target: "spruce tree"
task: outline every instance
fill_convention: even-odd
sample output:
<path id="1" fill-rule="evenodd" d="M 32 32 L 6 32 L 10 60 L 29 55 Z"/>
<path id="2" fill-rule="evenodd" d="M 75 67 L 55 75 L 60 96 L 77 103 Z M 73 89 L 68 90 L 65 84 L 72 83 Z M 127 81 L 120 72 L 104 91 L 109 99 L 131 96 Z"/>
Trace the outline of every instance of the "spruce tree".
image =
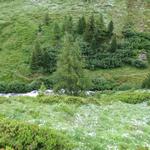
<path id="1" fill-rule="evenodd" d="M 52 38 L 53 42 L 53 46 L 57 46 L 57 48 L 60 42 L 61 36 L 61 30 L 58 24 L 58 23 L 55 22 L 53 28 Z"/>
<path id="2" fill-rule="evenodd" d="M 59 55 L 58 60 L 57 68 L 55 76 L 57 80 L 57 82 L 55 86 L 55 90 L 58 91 L 62 89 L 64 89 L 66 94 L 71 94 L 75 95 L 79 94 L 79 92 L 85 89 L 87 85 L 88 81 L 87 83 L 84 73 L 83 67 L 84 67 L 80 49 L 78 41 L 73 42 L 73 37 L 69 34 L 67 34 L 66 36 L 65 34 L 63 46 L 62 53 Z"/>
<path id="3" fill-rule="evenodd" d="M 101 13 L 100 16 L 99 16 L 97 21 L 96 19 L 96 24 L 99 30 L 104 31 L 106 31 L 106 28 L 103 16 Z"/>
<path id="4" fill-rule="evenodd" d="M 93 38 L 95 29 L 95 20 L 93 15 L 91 16 L 90 17 L 87 23 L 84 35 L 84 38 L 87 43 L 90 43 Z"/>
<path id="5" fill-rule="evenodd" d="M 63 33 L 68 32 L 66 33 L 72 34 L 74 30 L 73 27 L 73 20 L 71 16 L 67 17 L 66 18 L 65 16 L 63 25 L 62 29 Z"/>
<path id="6" fill-rule="evenodd" d="M 84 16 L 80 18 L 79 19 L 77 26 L 77 33 L 82 35 L 85 31 L 86 25 L 86 21 Z"/>
<path id="7" fill-rule="evenodd" d="M 42 67 L 44 72 L 49 73 L 51 73 L 55 71 L 57 62 L 57 53 L 58 55 L 57 49 L 49 47 L 48 48 L 44 48 L 43 51 L 42 60 L 41 67 Z"/>
<path id="8" fill-rule="evenodd" d="M 114 26 L 113 21 L 110 21 L 109 25 L 108 23 L 108 30 L 107 28 L 109 38 L 111 38 L 111 37 L 113 34 Z"/>
<path id="9" fill-rule="evenodd" d="M 37 40 L 35 43 L 35 46 L 33 52 L 32 51 L 31 61 L 30 65 L 32 70 L 38 70 L 40 67 L 42 63 L 42 54 L 43 56 L 42 50 L 40 44 L 41 43 Z"/>
<path id="10" fill-rule="evenodd" d="M 116 51 L 117 47 L 117 41 L 116 36 L 115 34 L 112 38 L 112 39 L 110 47 L 110 52 L 114 52 L 113 53 Z"/>

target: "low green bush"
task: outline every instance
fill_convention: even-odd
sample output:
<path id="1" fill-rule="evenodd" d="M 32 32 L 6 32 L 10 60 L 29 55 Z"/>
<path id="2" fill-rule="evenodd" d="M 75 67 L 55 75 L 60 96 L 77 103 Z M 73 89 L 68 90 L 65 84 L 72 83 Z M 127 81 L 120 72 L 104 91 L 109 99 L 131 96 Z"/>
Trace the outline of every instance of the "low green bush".
<path id="1" fill-rule="evenodd" d="M 94 97 L 85 98 L 81 97 L 69 96 L 61 95 L 63 96 L 59 95 L 55 95 L 51 96 L 45 96 L 39 97 L 35 100 L 42 103 L 46 103 L 50 104 L 55 103 L 63 103 L 61 102 L 68 104 L 86 104 L 91 103 L 98 104 L 98 103 L 97 99 L 93 98 Z"/>
<path id="2" fill-rule="evenodd" d="M 59 132 L 48 128 L 39 127 L 35 125 L 31 125 L 24 123 L 19 122 L 17 121 L 13 121 L 6 119 L 0 118 L 0 149 L 6 148 L 7 146 L 13 149 L 18 150 L 23 150 L 27 149 L 34 150 L 72 150 L 75 146 L 75 144 L 71 141 L 66 136 Z"/>
<path id="3" fill-rule="evenodd" d="M 9 83 L 6 88 L 6 92 L 9 93 L 21 93 L 29 91 L 28 90 L 28 88 L 26 84 L 25 83 L 15 82 L 11 82 L 13 83 Z"/>
<path id="4" fill-rule="evenodd" d="M 47 89 L 52 88 L 55 82 L 56 81 L 52 78 L 40 78 L 38 79 L 37 79 L 33 81 L 30 83 L 24 83 L 17 81 L 12 82 L 8 83 L 2 82 L 0 84 L 0 93 L 24 93 L 29 92 L 34 90 L 38 90 L 41 86 L 42 83 L 44 83 L 44 85 L 45 85 Z"/>
<path id="5" fill-rule="evenodd" d="M 0 83 L 0 92 L 4 92 L 6 88 L 6 84 L 4 83 Z"/>
<path id="6" fill-rule="evenodd" d="M 98 77 L 92 80 L 93 85 L 90 89 L 90 90 L 94 90 L 95 92 L 95 90 L 99 91 L 108 90 L 113 90 L 115 88 L 116 84 L 113 80 L 105 80 L 107 79 L 100 77 Z"/>
<path id="7" fill-rule="evenodd" d="M 136 59 L 137 60 L 133 60 L 131 65 L 137 68 L 142 68 L 140 69 L 144 68 L 143 69 L 147 67 L 147 64 L 144 62 L 140 60 Z"/>
<path id="8" fill-rule="evenodd" d="M 29 91 L 28 86 L 27 84 L 16 81 L 9 83 L 0 83 L 0 92 L 3 93 L 21 93 L 28 92 Z"/>
<path id="9" fill-rule="evenodd" d="M 142 88 L 144 88 L 149 89 L 150 87 L 150 73 L 145 79 L 142 84 Z"/>
<path id="10" fill-rule="evenodd" d="M 139 89 L 141 87 L 135 84 L 128 83 L 124 83 L 120 85 L 115 88 L 115 90 L 120 91 L 125 91 L 133 89 Z"/>
<path id="11" fill-rule="evenodd" d="M 142 92 L 138 91 L 134 91 L 130 90 L 130 91 L 119 92 L 115 93 L 110 93 L 109 95 L 107 94 L 108 95 L 104 94 L 104 95 L 99 92 L 95 94 L 95 97 L 100 99 L 100 101 L 105 102 L 112 102 L 119 101 L 131 104 L 135 104 L 144 102 L 145 101 L 149 101 L 150 99 L 150 94 L 149 92 L 145 92 L 143 90 Z"/>

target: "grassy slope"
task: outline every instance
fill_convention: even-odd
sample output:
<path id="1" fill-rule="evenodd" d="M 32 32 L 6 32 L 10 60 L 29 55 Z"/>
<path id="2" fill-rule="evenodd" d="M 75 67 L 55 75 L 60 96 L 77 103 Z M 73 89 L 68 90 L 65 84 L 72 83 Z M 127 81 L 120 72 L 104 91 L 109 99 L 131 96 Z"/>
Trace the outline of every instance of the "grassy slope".
<path id="1" fill-rule="evenodd" d="M 119 33 L 126 18 L 127 12 L 127 1 L 121 0 L 96 0 L 88 5 L 84 3 L 80 0 L 72 1 L 74 0 L 63 0 L 65 1 L 57 0 L 49 0 L 51 1 L 42 0 L 39 2 L 28 0 L 19 0 L 9 1 L 11 0 L 3 1 L 1 0 L 0 3 L 0 81 L 7 81 L 9 82 L 13 80 L 20 80 L 27 81 L 32 79 L 30 70 L 28 65 L 31 52 L 33 47 L 33 43 L 36 37 L 36 31 L 39 25 L 42 21 L 44 15 L 47 11 L 50 14 L 51 18 L 61 18 L 69 13 L 75 16 L 80 16 L 82 13 L 87 15 L 94 11 L 95 13 L 102 12 L 104 15 L 106 23 L 113 18 L 116 27 L 115 30 Z M 148 1 L 135 1 L 133 7 L 128 7 L 132 14 L 131 18 L 138 23 L 136 23 L 138 30 L 144 29 L 148 29 L 147 19 L 148 15 L 147 16 L 148 10 Z M 140 71 L 142 76 L 145 71 Z M 144 21 L 144 26 L 140 23 Z M 135 73 L 139 71 L 135 70 Z M 137 8 L 140 6 L 140 9 Z M 101 71 L 98 73 L 101 74 Z"/>
<path id="2" fill-rule="evenodd" d="M 111 105 L 101 103 L 101 105 L 89 103 L 85 105 L 81 104 L 73 103 L 65 103 L 61 100 L 56 103 L 54 102 L 49 104 L 39 103 L 36 98 L 19 97 L 17 98 L 10 98 L 8 99 L 0 98 L 0 109 L 1 107 L 0 115 L 4 115 L 8 118 L 19 120 L 35 124 L 42 126 L 51 127 L 51 126 L 55 129 L 66 132 L 72 139 L 76 141 L 79 149 L 84 150 L 90 150 L 111 149 L 113 150 L 118 149 L 122 150 L 123 149 L 133 150 L 134 149 L 146 150 L 146 148 L 150 148 L 149 142 L 150 140 L 150 107 L 144 103 L 140 104 L 128 104 L 116 101 L 110 104 Z M 113 98 L 121 92 L 110 95 Z M 105 94 L 105 99 L 109 98 L 109 96 Z M 49 99 L 53 99 L 53 97 L 46 97 Z M 128 93 L 134 93 L 132 91 Z M 138 95 L 140 92 L 138 90 Z"/>

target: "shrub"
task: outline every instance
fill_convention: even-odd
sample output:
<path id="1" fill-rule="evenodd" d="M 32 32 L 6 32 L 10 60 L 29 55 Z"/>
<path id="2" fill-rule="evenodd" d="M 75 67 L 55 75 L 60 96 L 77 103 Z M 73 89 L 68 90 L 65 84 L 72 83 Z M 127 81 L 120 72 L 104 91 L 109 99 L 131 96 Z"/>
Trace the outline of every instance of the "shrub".
<path id="1" fill-rule="evenodd" d="M 16 81 L 12 82 L 6 85 L 6 89 L 5 92 L 8 93 L 21 93 L 29 91 L 28 90 L 28 88 L 26 84 L 25 83 L 17 82 L 19 81 Z"/>
<path id="2" fill-rule="evenodd" d="M 8 146 L 13 149 L 20 150 L 28 149 L 37 150 L 71 150 L 74 148 L 74 144 L 64 135 L 53 130 L 52 129 L 39 127 L 35 125 L 30 125 L 25 123 L 21 123 L 16 121 L 12 121 L 7 119 L 0 118 L 0 148 L 5 148 Z"/>
<path id="3" fill-rule="evenodd" d="M 142 103 L 142 102 L 150 100 L 150 93 L 148 92 L 132 91 L 132 90 L 130 91 L 115 93 L 110 94 L 109 96 L 107 95 L 102 96 L 101 93 L 97 93 L 96 96 L 97 97 L 99 98 L 100 96 L 100 100 L 106 102 L 110 102 L 119 101 L 132 104 Z"/>
<path id="4" fill-rule="evenodd" d="M 142 84 L 142 88 L 146 88 L 149 89 L 150 87 L 150 73 L 143 82 Z"/>
<path id="5" fill-rule="evenodd" d="M 137 59 L 132 61 L 132 66 L 136 67 L 137 68 L 146 68 L 147 66 L 148 65 L 144 62 L 140 60 Z"/>
<path id="6" fill-rule="evenodd" d="M 106 90 L 110 90 L 114 89 L 116 85 L 114 81 L 110 80 L 106 80 L 105 78 L 101 78 L 99 77 L 92 80 L 93 85 L 91 89 L 92 90 L 99 90 L 97 91 Z"/>
<path id="7" fill-rule="evenodd" d="M 115 90 L 124 91 L 132 89 L 136 89 L 141 88 L 136 85 L 131 84 L 127 83 L 124 83 L 122 84 L 121 85 L 116 87 Z"/>
<path id="8" fill-rule="evenodd" d="M 38 102 L 51 104 L 54 103 L 59 103 L 74 104 L 86 104 L 91 103 L 98 104 L 98 103 L 97 99 L 93 98 L 86 98 L 73 96 L 69 96 L 61 95 L 62 96 L 58 95 L 52 95 L 54 96 L 49 96 L 37 97 L 39 98 L 35 100 L 38 101 L 36 100 L 40 101 Z"/>
<path id="9" fill-rule="evenodd" d="M 0 83 L 0 92 L 5 92 L 6 88 L 6 84 L 4 83 Z"/>

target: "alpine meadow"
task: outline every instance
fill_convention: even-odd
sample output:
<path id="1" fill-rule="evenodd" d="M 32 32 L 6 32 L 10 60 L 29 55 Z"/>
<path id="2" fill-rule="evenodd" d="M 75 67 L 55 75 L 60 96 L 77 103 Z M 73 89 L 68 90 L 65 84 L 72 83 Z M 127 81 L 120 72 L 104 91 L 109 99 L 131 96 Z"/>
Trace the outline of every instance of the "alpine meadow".
<path id="1" fill-rule="evenodd" d="M 0 0 L 0 150 L 150 150 L 150 0 Z"/>

